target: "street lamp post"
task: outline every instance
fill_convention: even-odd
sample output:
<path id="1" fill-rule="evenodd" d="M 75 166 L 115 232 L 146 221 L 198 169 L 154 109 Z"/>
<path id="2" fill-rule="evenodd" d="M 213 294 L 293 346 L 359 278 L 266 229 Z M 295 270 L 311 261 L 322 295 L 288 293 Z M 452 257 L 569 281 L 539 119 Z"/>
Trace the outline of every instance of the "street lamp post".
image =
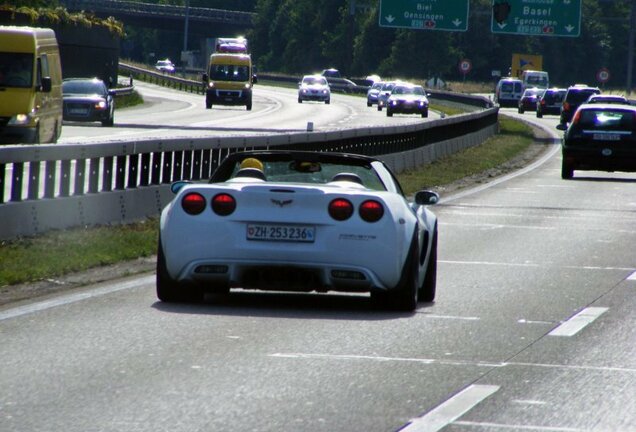
<path id="1" fill-rule="evenodd" d="M 189 17 L 189 7 L 190 1 L 186 0 L 185 13 L 184 35 L 183 48 L 183 52 L 187 51 L 188 45 L 188 37 Z"/>
<path id="2" fill-rule="evenodd" d="M 628 55 L 627 78 L 627 84 L 626 89 L 627 95 L 631 95 L 632 83 L 633 68 L 634 58 L 634 52 L 636 24 L 636 0 L 632 0 L 629 27 Z"/>

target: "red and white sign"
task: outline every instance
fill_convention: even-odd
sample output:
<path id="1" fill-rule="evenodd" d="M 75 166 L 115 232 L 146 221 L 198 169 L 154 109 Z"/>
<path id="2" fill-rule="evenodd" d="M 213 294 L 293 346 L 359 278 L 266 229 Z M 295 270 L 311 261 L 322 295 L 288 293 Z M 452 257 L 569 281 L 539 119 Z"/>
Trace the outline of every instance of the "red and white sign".
<path id="1" fill-rule="evenodd" d="M 470 71 L 472 67 L 472 63 L 467 59 L 463 59 L 459 64 L 459 69 L 461 73 L 466 74 Z"/>
<path id="2" fill-rule="evenodd" d="M 601 83 L 605 83 L 609 80 L 611 75 L 610 74 L 609 70 L 606 68 L 602 68 L 597 72 L 596 76 L 597 80 Z"/>

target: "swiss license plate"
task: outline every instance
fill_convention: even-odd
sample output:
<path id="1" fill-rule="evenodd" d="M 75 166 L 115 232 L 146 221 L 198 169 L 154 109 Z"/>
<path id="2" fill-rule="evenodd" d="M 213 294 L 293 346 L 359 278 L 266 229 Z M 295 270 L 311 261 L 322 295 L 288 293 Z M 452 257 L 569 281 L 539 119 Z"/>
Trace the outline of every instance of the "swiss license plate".
<path id="1" fill-rule="evenodd" d="M 315 238 L 315 226 L 297 225 L 263 224 L 247 224 L 247 240 L 279 241 L 300 242 L 314 242 Z"/>
<path id="2" fill-rule="evenodd" d="M 620 134 L 602 134 L 596 133 L 594 134 L 593 135 L 593 140 L 614 141 L 618 141 L 622 138 Z"/>

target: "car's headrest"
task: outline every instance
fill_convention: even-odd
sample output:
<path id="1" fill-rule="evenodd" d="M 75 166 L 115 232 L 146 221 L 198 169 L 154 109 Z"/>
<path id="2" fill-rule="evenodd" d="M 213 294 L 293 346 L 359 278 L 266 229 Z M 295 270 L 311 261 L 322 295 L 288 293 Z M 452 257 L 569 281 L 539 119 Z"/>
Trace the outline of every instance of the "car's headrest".
<path id="1" fill-rule="evenodd" d="M 353 173 L 349 173 L 343 172 L 345 173 L 339 173 L 333 176 L 334 177 L 330 180 L 333 181 L 345 181 L 357 183 L 362 185 L 363 184 L 362 180 L 357 174 Z"/>
<path id="2" fill-rule="evenodd" d="M 264 173 L 260 170 L 256 168 L 243 168 L 236 172 L 235 179 L 236 177 L 249 178 L 253 178 L 262 180 L 266 180 L 266 177 Z"/>

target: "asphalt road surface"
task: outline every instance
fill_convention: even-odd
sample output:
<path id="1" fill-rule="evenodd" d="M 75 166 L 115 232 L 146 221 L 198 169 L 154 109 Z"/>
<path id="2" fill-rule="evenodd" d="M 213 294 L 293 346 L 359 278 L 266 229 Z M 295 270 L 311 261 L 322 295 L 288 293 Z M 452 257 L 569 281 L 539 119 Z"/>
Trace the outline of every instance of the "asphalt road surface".
<path id="1" fill-rule="evenodd" d="M 92 286 L 84 290 L 0 309 L 0 431 L 49 431 L 82 432 L 161 431 L 306 431 L 417 432 L 534 431 L 539 432 L 636 431 L 636 259 L 636 206 L 634 174 L 576 172 L 573 181 L 560 180 L 560 154 L 555 143 L 544 159 L 528 170 L 444 199 L 434 209 L 440 220 L 438 294 L 435 303 L 423 304 L 412 314 L 374 311 L 366 295 L 235 292 L 227 298 L 210 298 L 200 305 L 171 305 L 156 301 L 153 273 Z M 524 116 L 556 133 L 556 117 L 540 119 Z"/>

